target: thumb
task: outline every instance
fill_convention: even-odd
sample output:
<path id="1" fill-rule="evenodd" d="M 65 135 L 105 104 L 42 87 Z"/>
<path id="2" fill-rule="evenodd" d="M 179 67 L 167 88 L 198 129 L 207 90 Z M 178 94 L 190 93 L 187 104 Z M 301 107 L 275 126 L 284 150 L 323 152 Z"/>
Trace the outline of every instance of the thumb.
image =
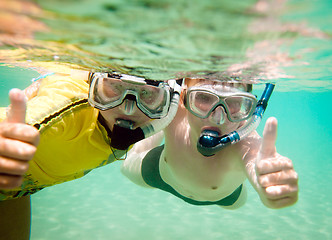
<path id="1" fill-rule="evenodd" d="M 24 92 L 18 89 L 13 89 L 9 91 L 9 96 L 11 104 L 9 107 L 9 109 L 7 115 L 7 121 L 13 123 L 25 123 L 26 107 L 26 98 Z"/>
<path id="2" fill-rule="evenodd" d="M 263 134 L 262 144 L 260 150 L 260 154 L 262 158 L 264 158 L 273 157 L 276 152 L 276 148 L 275 145 L 277 137 L 277 119 L 273 117 L 270 117 L 267 121 L 264 129 Z"/>

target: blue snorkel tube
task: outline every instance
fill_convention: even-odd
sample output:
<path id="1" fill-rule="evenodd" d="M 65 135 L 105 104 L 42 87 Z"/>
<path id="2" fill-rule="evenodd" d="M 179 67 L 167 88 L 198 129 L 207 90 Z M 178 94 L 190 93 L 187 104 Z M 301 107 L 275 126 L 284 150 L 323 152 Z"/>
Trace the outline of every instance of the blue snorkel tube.
<path id="1" fill-rule="evenodd" d="M 212 156 L 217 152 L 229 145 L 238 142 L 246 137 L 259 126 L 271 95 L 275 86 L 275 85 L 271 83 L 267 83 L 264 91 L 261 97 L 256 106 L 256 108 L 251 119 L 248 124 L 247 124 L 242 128 L 237 131 L 234 131 L 226 135 L 219 137 L 217 131 L 205 130 L 203 131 L 197 143 L 197 148 L 200 153 L 204 156 L 209 157 L 207 156 Z"/>

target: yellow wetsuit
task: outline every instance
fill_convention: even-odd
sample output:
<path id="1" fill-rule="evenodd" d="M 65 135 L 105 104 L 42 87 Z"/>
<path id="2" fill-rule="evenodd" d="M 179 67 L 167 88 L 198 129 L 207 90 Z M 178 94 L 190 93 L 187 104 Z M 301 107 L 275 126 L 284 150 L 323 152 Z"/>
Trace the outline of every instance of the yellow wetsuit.
<path id="1" fill-rule="evenodd" d="M 83 176 L 93 169 L 105 165 L 114 161 L 113 153 L 109 145 L 110 140 L 105 129 L 98 120 L 98 115 L 99 111 L 91 107 L 87 102 L 88 90 L 88 85 L 83 79 L 75 79 L 72 77 L 55 75 L 42 79 L 37 95 L 28 101 L 26 122 L 31 125 L 35 126 L 40 132 L 41 136 L 37 151 L 34 157 L 30 162 L 30 167 L 24 178 L 24 181 L 21 187 L 10 191 L 0 191 L 0 201 L 12 198 L 23 196 L 34 193 L 48 186 L 79 178 Z M 5 118 L 5 107 L 0 110 L 0 122 Z"/>

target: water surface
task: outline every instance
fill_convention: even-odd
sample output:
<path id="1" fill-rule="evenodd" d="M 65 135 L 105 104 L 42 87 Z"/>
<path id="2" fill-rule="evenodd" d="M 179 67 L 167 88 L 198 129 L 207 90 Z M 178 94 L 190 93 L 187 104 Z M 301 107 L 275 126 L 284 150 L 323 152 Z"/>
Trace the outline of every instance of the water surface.
<path id="1" fill-rule="evenodd" d="M 0 61 L 22 66 L 33 65 L 34 69 L 43 72 L 37 62 L 55 62 L 85 69 L 102 68 L 118 70 L 150 78 L 163 79 L 195 73 L 228 78 L 259 79 L 277 82 L 276 87 L 261 125 L 258 130 L 260 134 L 268 116 L 276 116 L 279 122 L 277 146 L 278 152 L 291 158 L 299 175 L 300 194 L 298 204 L 284 209 L 274 210 L 265 207 L 252 187 L 247 183 L 249 191 L 248 201 L 244 207 L 234 211 L 224 210 L 216 206 L 192 206 L 165 192 L 138 187 L 120 174 L 121 161 L 93 171 L 84 178 L 45 189 L 32 196 L 32 240 L 73 239 L 166 239 L 192 240 L 205 239 L 276 239 L 280 240 L 297 239 L 332 239 L 331 223 L 332 219 L 332 178 L 331 174 L 332 164 L 331 102 L 332 96 L 331 85 L 331 35 L 332 21 L 330 16 L 331 2 L 326 0 L 316 1 L 274 1 L 274 11 L 267 11 L 263 1 L 257 6 L 254 1 L 221 1 L 217 8 L 212 8 L 214 1 L 200 2 L 195 6 L 190 5 L 182 14 L 173 8 L 171 21 L 165 11 L 172 1 L 127 1 L 127 5 L 122 1 L 73 1 L 36 1 L 45 12 L 41 12 L 32 7 L 20 12 L 20 16 L 25 16 L 42 24 L 33 23 L 34 29 L 25 28 L 26 32 L 12 33 L 10 39 L 3 28 L 0 34 Z M 1 106 L 8 105 L 7 92 L 12 87 L 26 88 L 32 78 L 40 75 L 35 71 L 23 68 L 0 65 Z M 200 17 L 208 18 L 209 14 L 219 11 L 220 15 L 199 24 Z M 179 10 L 187 1 L 175 1 Z M 157 19 L 145 25 L 143 19 Z M 132 16 L 135 23 L 126 21 Z M 170 27 L 172 21 L 180 24 Z M 193 31 L 192 25 L 201 31 Z M 190 37 L 196 39 L 188 44 Z M 249 10 L 255 5 L 256 11 Z"/>

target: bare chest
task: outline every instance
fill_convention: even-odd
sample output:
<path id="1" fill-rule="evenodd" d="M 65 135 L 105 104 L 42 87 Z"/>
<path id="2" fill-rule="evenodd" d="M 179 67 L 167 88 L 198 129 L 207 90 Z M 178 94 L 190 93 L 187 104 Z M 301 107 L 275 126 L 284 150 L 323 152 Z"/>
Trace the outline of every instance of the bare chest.
<path id="1" fill-rule="evenodd" d="M 170 144 L 165 146 L 165 150 L 160 163 L 160 167 L 162 178 L 177 191 L 181 194 L 196 200 L 207 201 L 214 201 L 222 199 L 230 194 L 244 181 L 246 177 L 243 169 L 242 158 L 236 146 L 232 146 L 212 157 L 203 157 L 192 144 L 179 146 L 178 144 Z"/>

